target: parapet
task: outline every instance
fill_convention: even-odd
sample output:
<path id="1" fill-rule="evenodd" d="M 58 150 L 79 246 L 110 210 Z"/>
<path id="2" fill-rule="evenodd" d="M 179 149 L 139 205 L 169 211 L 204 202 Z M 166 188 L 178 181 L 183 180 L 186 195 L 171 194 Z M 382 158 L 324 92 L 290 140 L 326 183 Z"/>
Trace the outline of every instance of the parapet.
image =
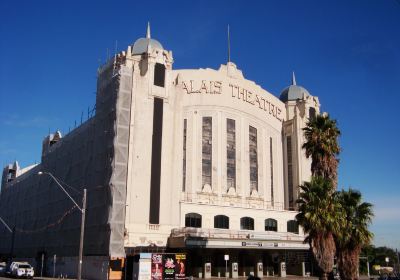
<path id="1" fill-rule="evenodd" d="M 62 136 L 61 132 L 57 130 L 54 134 L 49 134 L 49 135 L 45 137 L 42 143 L 42 159 L 49 151 L 50 147 L 51 147 L 56 144 L 60 139 L 61 141 Z"/>

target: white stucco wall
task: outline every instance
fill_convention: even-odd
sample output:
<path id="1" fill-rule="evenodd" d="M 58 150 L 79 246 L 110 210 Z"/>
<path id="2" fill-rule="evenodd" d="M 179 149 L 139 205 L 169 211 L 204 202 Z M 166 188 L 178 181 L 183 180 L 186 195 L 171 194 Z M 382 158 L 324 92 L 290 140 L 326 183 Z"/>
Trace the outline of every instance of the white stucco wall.
<path id="1" fill-rule="evenodd" d="M 291 114 L 287 114 L 285 104 L 273 95 L 253 82 L 245 79 L 233 63 L 224 64 L 218 69 L 172 70 L 172 52 L 153 50 L 145 62 L 141 61 L 142 57 L 126 55 L 135 70 L 133 76 L 131 130 L 130 134 L 127 196 L 126 207 L 126 228 L 127 234 L 125 245 L 129 247 L 150 245 L 165 246 L 172 229 L 185 226 L 185 214 L 192 212 L 201 214 L 203 218 L 202 228 L 213 228 L 213 215 L 223 214 L 230 217 L 230 230 L 240 230 L 240 217 L 247 216 L 255 218 L 255 231 L 264 231 L 264 220 L 269 217 L 278 220 L 278 232 L 287 232 L 286 223 L 294 218 L 296 211 L 284 211 L 285 199 L 285 178 L 283 140 L 283 124 Z M 154 225 L 149 223 L 153 109 L 154 96 L 164 99 L 160 198 L 160 224 Z M 204 189 L 202 182 L 202 120 L 204 116 L 212 116 L 212 179 L 211 190 Z M 234 119 L 236 128 L 236 190 L 228 193 L 227 186 L 226 118 Z M 258 193 L 251 194 L 250 186 L 249 147 L 249 125 L 257 128 Z M 166 84 L 164 88 L 153 85 L 154 66 L 156 62 L 166 65 Z M 187 120 L 186 164 L 186 191 L 182 192 L 183 138 L 183 119 Z M 309 162 L 300 157 L 296 164 L 306 164 L 297 173 L 295 183 L 308 176 Z M 272 203 L 271 190 L 271 174 L 269 140 L 271 136 L 273 143 L 273 186 L 274 198 Z M 297 125 L 292 130 L 299 129 Z"/>

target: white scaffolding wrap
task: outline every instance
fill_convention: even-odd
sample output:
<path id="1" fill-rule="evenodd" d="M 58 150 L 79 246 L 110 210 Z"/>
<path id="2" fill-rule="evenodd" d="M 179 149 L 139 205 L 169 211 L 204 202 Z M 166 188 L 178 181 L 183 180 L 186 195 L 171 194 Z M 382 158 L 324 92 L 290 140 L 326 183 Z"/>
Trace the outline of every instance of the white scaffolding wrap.
<path id="1" fill-rule="evenodd" d="M 56 142 L 44 147 L 41 163 L 7 183 L 3 180 L 0 202 L 0 216 L 15 230 L 14 255 L 35 258 L 39 258 L 44 253 L 46 257 L 56 256 L 74 256 L 78 254 L 81 217 L 80 211 L 50 177 L 44 174 L 39 176 L 38 171 L 49 172 L 58 178 L 76 202 L 81 205 L 83 189 L 87 189 L 87 207 L 84 246 L 84 255 L 104 255 L 114 257 L 125 257 L 124 245 L 125 215 L 129 130 L 132 87 L 132 68 L 121 66 L 116 70 L 110 62 L 99 73 L 95 116 Z M 10 254 L 12 235 L 5 227 L 0 227 L 0 254 Z"/>

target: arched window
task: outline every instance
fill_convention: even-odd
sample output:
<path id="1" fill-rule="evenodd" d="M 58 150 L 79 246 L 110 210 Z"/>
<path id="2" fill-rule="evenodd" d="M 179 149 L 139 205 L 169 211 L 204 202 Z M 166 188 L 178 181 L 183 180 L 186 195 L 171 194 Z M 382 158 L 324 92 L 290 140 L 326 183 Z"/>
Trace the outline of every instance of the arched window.
<path id="1" fill-rule="evenodd" d="M 227 229 L 229 229 L 229 217 L 228 217 L 224 215 L 216 215 L 218 216 L 214 216 L 214 228 Z"/>
<path id="2" fill-rule="evenodd" d="M 287 223 L 287 232 L 295 233 L 298 234 L 299 232 L 299 226 L 297 221 L 293 220 L 289 220 Z"/>
<path id="3" fill-rule="evenodd" d="M 190 227 L 201 228 L 202 222 L 202 217 L 200 214 L 194 213 L 189 213 L 185 215 L 185 227 Z"/>
<path id="4" fill-rule="evenodd" d="M 242 217 L 240 220 L 240 226 L 241 230 L 254 230 L 254 219 L 249 217 Z"/>
<path id="5" fill-rule="evenodd" d="M 277 232 L 277 220 L 269 218 L 265 220 L 265 231 L 273 231 Z"/>

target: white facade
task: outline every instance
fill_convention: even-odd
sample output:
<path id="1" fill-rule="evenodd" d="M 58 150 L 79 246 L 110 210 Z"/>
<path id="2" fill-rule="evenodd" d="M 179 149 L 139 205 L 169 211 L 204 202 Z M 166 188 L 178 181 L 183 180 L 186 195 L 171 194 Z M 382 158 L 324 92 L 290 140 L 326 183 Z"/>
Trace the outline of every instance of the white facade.
<path id="1" fill-rule="evenodd" d="M 289 100 L 285 103 L 252 81 L 245 79 L 242 73 L 231 61 L 217 69 L 172 70 L 172 53 L 152 44 L 153 39 L 150 39 L 144 54 L 134 54 L 135 45 L 119 55 L 124 58 L 124 66 L 131 69 L 133 77 L 131 110 L 126 215 L 125 221 L 127 236 L 125 242 L 125 247 L 150 246 L 148 245 L 166 246 L 172 229 L 185 228 L 185 214 L 196 213 L 202 216 L 201 228 L 206 231 L 214 228 L 214 215 L 224 215 L 229 217 L 229 231 L 241 231 L 240 218 L 249 217 L 254 219 L 254 232 L 265 232 L 264 222 L 268 217 L 277 220 L 278 233 L 287 233 L 287 222 L 295 218 L 294 204 L 288 204 L 297 199 L 297 186 L 310 178 L 310 160 L 306 159 L 301 147 L 303 143 L 302 129 L 309 118 L 309 108 L 313 107 L 319 113 L 318 99 L 306 93 L 298 100 Z M 152 223 L 150 218 L 152 162 L 153 122 L 155 97 L 163 100 L 160 190 L 159 223 Z M 203 184 L 202 175 L 202 145 L 203 129 L 202 122 L 204 117 L 212 117 L 211 163 L 211 184 Z M 235 188 L 227 188 L 227 119 L 235 120 Z M 257 130 L 257 191 L 252 190 L 250 186 L 249 129 L 250 125 Z M 292 199 L 289 198 L 288 181 L 287 136 L 291 136 L 292 156 Z M 165 64 L 165 87 L 154 85 L 155 63 Z M 184 179 L 183 164 L 184 152 L 186 153 L 186 170 Z M 186 150 L 184 151 L 184 123 L 186 123 Z"/>

